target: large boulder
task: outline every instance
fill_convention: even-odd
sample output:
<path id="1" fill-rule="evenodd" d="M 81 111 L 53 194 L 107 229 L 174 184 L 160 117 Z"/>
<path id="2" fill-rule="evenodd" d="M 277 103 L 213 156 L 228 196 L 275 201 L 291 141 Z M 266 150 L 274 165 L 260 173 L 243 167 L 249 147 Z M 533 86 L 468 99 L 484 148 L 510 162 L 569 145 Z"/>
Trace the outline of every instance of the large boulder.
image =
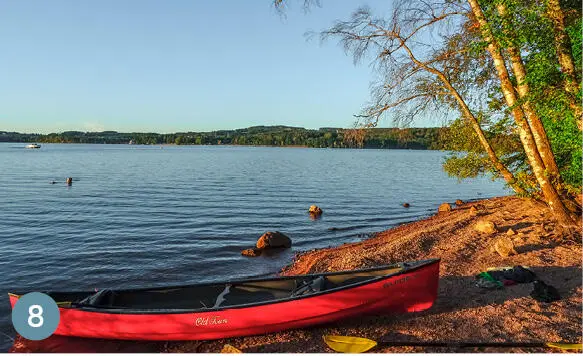
<path id="1" fill-rule="evenodd" d="M 452 210 L 452 208 L 450 204 L 448 203 L 442 203 L 438 208 L 438 212 L 447 212 Z"/>
<path id="2" fill-rule="evenodd" d="M 458 207 L 464 204 L 464 202 L 462 200 L 458 199 L 455 201 L 456 206 L 458 206 Z"/>
<path id="3" fill-rule="evenodd" d="M 478 231 L 478 232 L 490 234 L 498 232 L 496 224 L 490 221 L 486 220 L 478 220 L 474 225 L 474 230 Z"/>
<path id="4" fill-rule="evenodd" d="M 518 254 L 514 248 L 514 244 L 512 240 L 508 237 L 504 236 L 506 237 L 502 237 L 495 241 L 494 246 L 494 248 L 499 255 L 503 257 L 507 257 L 511 255 L 515 255 Z"/>
<path id="5" fill-rule="evenodd" d="M 290 248 L 292 244 L 291 239 L 287 236 L 277 231 L 273 232 L 267 232 L 261 236 L 257 242 L 256 246 L 258 249 L 275 248 Z"/>

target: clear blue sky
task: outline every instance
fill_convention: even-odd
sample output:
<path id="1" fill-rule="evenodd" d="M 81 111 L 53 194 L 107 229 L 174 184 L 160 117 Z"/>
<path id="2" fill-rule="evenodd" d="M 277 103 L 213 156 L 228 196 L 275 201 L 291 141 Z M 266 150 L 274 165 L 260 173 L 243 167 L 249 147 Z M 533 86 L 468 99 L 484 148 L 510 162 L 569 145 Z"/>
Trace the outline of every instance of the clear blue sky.
<path id="1" fill-rule="evenodd" d="M 107 130 L 171 132 L 192 130 L 197 131 L 245 127 L 255 125 L 289 125 L 313 128 L 329 126 L 348 127 L 354 122 L 353 116 L 368 99 L 371 70 L 366 62 L 357 67 L 335 42 L 320 43 L 318 39 L 306 41 L 305 31 L 328 28 L 335 19 L 345 19 L 360 5 L 365 4 L 384 12 L 389 11 L 390 1 L 323 0 L 321 8 L 316 7 L 304 14 L 301 0 L 292 0 L 284 18 L 275 11 L 270 0 L 170 0 L 104 0 L 90 1 L 68 0 L 0 0 L 0 130 L 43 133 L 70 130 L 95 131 Z M 429 122 L 417 122 L 414 126 L 428 126 Z M 390 126 L 390 121 L 385 121 L 383 126 Z"/>

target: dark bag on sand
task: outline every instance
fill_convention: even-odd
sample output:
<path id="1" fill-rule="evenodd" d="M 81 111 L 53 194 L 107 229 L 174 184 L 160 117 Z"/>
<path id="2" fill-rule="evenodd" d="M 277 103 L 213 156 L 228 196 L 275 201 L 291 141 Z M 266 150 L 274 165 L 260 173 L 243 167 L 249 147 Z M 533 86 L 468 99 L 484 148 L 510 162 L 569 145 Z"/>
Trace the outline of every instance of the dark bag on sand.
<path id="1" fill-rule="evenodd" d="M 538 280 L 534 282 L 534 288 L 530 295 L 536 300 L 542 302 L 548 303 L 556 301 L 561 299 L 561 298 L 556 288 L 543 282 L 543 281 Z"/>
<path id="2" fill-rule="evenodd" d="M 502 281 L 503 280 L 509 280 L 513 281 L 517 283 L 529 283 L 535 281 L 537 278 L 536 274 L 529 269 L 523 267 L 519 265 L 509 269 L 490 271 L 488 272 L 494 279 Z"/>

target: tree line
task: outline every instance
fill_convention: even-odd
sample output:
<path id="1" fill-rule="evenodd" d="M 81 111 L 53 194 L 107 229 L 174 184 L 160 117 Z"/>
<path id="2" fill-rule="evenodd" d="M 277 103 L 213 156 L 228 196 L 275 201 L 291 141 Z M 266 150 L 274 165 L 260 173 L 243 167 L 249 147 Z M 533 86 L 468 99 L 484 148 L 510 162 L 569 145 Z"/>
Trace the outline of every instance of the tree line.
<path id="1" fill-rule="evenodd" d="M 222 130 L 207 132 L 190 132 L 165 134 L 155 133 L 122 133 L 114 131 L 93 132 L 68 131 L 59 133 L 41 134 L 29 134 L 13 132 L 0 132 L 0 141 L 9 142 L 70 143 L 113 144 L 126 144 L 130 142 L 137 144 L 216 145 L 246 145 L 269 146 L 299 146 L 319 148 L 363 148 L 398 149 L 442 150 L 447 148 L 450 137 L 450 129 L 433 127 L 427 128 L 373 128 L 364 130 L 335 128 L 308 129 L 296 127 L 280 126 L 256 126 L 243 129 L 229 130 Z M 503 138 L 504 143 L 510 145 L 519 138 L 508 135 Z"/>

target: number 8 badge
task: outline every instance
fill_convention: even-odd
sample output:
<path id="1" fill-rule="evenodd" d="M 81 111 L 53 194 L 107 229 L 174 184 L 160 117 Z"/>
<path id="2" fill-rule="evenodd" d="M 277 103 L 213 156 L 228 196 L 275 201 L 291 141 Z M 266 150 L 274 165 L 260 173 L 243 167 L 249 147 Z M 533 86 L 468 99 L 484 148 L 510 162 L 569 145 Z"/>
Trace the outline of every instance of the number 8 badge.
<path id="1" fill-rule="evenodd" d="M 22 337 L 31 340 L 41 340 L 46 338 L 54 333 L 58 326 L 60 318 L 60 313 L 56 302 L 49 296 L 43 293 L 33 292 L 24 295 L 20 297 L 14 306 L 12 313 L 12 322 L 15 329 Z"/>

